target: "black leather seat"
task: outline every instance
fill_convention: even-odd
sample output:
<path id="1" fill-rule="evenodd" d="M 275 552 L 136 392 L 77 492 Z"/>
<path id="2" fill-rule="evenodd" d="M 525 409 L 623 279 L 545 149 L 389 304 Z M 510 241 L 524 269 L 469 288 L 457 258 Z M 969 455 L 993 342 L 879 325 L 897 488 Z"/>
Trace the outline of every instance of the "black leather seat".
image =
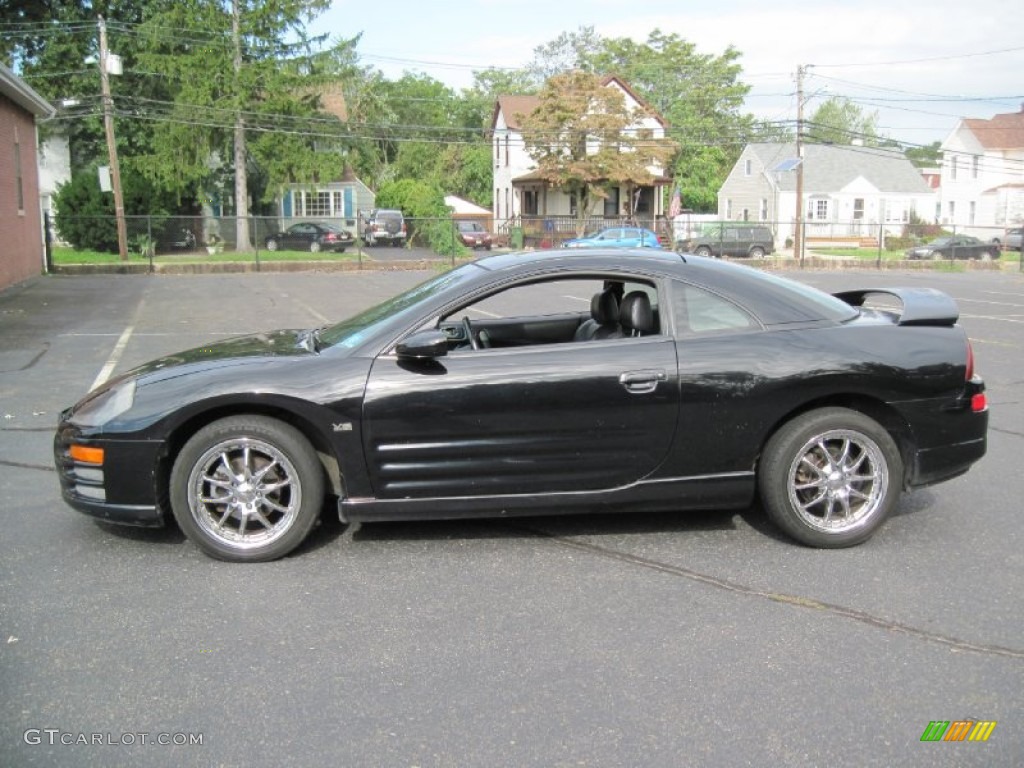
<path id="1" fill-rule="evenodd" d="M 619 319 L 623 333 L 628 336 L 643 336 L 657 332 L 653 311 L 648 295 L 642 291 L 631 291 L 622 300 L 619 313 Z"/>
<path id="2" fill-rule="evenodd" d="M 615 294 L 610 288 L 594 295 L 591 302 L 591 318 L 580 325 L 575 334 L 574 341 L 586 341 L 598 339 L 616 338 L 623 336 L 619 323 L 619 310 L 618 301 Z"/>

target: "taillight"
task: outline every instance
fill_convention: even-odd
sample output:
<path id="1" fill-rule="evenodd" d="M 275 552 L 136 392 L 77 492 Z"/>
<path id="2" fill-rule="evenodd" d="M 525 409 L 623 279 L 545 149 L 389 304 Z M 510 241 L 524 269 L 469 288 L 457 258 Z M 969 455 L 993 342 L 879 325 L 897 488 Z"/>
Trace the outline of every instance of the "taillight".
<path id="1" fill-rule="evenodd" d="M 987 397 L 984 391 L 971 394 L 970 405 L 971 411 L 975 413 L 979 413 L 987 410 Z M 967 340 L 967 357 L 965 373 L 965 380 L 970 383 L 973 379 L 975 374 L 975 366 L 973 349 L 969 339 Z"/>

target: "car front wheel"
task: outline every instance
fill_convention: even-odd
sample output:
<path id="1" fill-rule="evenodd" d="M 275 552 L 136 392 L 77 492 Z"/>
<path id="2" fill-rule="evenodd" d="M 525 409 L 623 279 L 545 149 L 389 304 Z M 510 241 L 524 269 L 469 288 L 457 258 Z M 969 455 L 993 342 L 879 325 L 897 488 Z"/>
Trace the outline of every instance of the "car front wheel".
<path id="1" fill-rule="evenodd" d="M 898 502 L 902 488 L 903 464 L 899 450 L 890 434 L 874 420 L 857 411 L 836 407 L 814 410 L 798 416 L 778 430 L 767 443 L 760 464 L 758 481 L 763 503 L 771 520 L 793 538 L 806 545 L 823 548 L 838 548 L 856 545 L 868 539 L 883 523 Z"/>
<path id="2" fill-rule="evenodd" d="M 269 251 L 273 252 L 278 250 L 279 245 L 277 239 L 268 239 L 266 242 L 266 246 Z"/>
<path id="3" fill-rule="evenodd" d="M 756 246 L 751 248 L 749 252 L 749 257 L 757 259 L 764 258 L 765 254 L 765 250 L 760 247 Z"/>
<path id="4" fill-rule="evenodd" d="M 708 257 L 712 255 L 711 250 L 705 246 L 701 246 L 696 249 L 695 254 L 704 257 Z"/>
<path id="5" fill-rule="evenodd" d="M 218 559 L 238 562 L 266 561 L 284 557 L 304 540 L 319 516 L 324 496 L 323 471 L 315 452 L 301 433 L 293 427 L 275 419 L 254 415 L 238 415 L 213 422 L 197 432 L 184 446 L 174 463 L 170 479 L 170 496 L 173 515 L 184 533 L 205 553 Z"/>
<path id="6" fill-rule="evenodd" d="M 318 253 L 321 249 L 321 244 L 317 241 L 312 241 L 310 245 L 309 249 L 311 253 Z"/>

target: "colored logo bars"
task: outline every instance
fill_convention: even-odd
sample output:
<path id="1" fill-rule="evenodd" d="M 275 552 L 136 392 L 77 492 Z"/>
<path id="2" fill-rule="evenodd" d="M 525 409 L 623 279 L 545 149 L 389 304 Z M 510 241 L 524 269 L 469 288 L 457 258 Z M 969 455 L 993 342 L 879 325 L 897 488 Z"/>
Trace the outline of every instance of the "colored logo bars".
<path id="1" fill-rule="evenodd" d="M 997 724 L 997 721 L 981 721 L 966 720 L 962 721 L 931 721 L 925 729 L 919 741 L 946 741 L 951 742 L 974 741 L 983 742 L 988 740 Z"/>

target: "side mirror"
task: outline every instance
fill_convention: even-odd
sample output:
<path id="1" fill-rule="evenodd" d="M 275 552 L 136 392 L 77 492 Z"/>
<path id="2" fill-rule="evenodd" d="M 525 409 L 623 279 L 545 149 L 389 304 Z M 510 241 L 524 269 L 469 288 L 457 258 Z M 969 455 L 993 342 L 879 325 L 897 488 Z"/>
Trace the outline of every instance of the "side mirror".
<path id="1" fill-rule="evenodd" d="M 442 332 L 438 330 L 427 330 L 415 333 L 398 343 L 396 347 L 396 354 L 401 359 L 432 359 L 447 355 L 448 349 L 448 337 Z"/>

